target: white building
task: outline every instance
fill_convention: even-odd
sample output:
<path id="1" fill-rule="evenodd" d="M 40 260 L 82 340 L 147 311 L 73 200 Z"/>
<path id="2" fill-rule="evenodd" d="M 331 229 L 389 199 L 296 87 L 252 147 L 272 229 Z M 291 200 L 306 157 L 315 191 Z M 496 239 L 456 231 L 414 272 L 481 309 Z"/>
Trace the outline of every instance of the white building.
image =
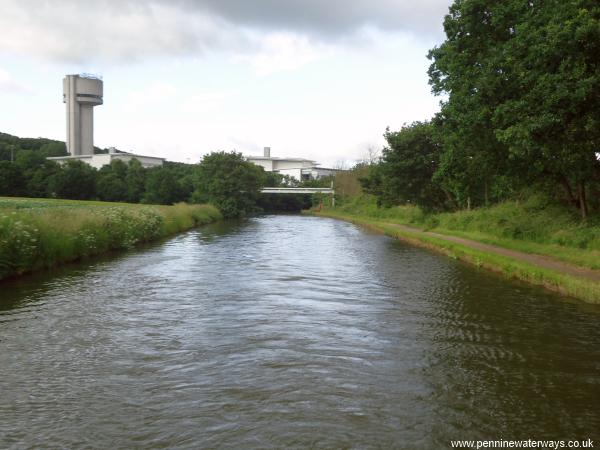
<path id="1" fill-rule="evenodd" d="M 287 158 L 271 157 L 270 152 L 270 147 L 265 147 L 263 156 L 250 156 L 246 159 L 252 163 L 263 167 L 268 172 L 275 172 L 283 175 L 287 175 L 297 180 L 302 181 L 316 179 L 334 174 L 337 170 L 318 167 L 318 165 L 315 161 L 301 158 Z"/>
<path id="2" fill-rule="evenodd" d="M 103 154 L 79 155 L 74 155 L 58 157 L 48 157 L 47 159 L 63 164 L 70 160 L 79 160 L 84 162 L 97 169 L 109 164 L 113 161 L 120 160 L 126 163 L 133 159 L 137 159 L 141 163 L 142 167 L 147 168 L 159 166 L 162 166 L 165 160 L 164 158 L 146 156 L 123 152 L 116 152 L 114 148 L 110 148 L 109 153 Z"/>
<path id="3" fill-rule="evenodd" d="M 80 160 L 98 169 L 116 160 L 127 162 L 133 159 L 138 159 L 144 168 L 160 166 L 165 162 L 164 158 L 139 155 L 130 153 L 117 152 L 112 147 L 107 154 L 94 154 L 93 135 L 93 107 L 103 104 L 103 82 L 100 77 L 86 74 L 66 75 L 63 81 L 63 101 L 66 105 L 67 133 L 66 145 L 69 156 L 46 158 L 62 164 L 70 160 Z"/>

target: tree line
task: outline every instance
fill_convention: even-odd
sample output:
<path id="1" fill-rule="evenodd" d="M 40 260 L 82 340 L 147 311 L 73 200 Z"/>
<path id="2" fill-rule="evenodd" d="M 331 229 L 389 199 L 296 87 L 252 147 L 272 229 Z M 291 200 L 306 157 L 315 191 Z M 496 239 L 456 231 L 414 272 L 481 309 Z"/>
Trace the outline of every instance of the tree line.
<path id="1" fill-rule="evenodd" d="M 144 168 L 137 159 L 126 162 L 115 160 L 98 170 L 81 161 L 74 160 L 61 164 L 45 159 L 49 156 L 66 156 L 65 143 L 43 139 L 24 139 L 0 133 L 0 196 L 12 196 L 139 203 L 158 204 L 173 204 L 179 202 L 210 203 L 218 207 L 226 218 L 242 217 L 262 211 L 299 210 L 310 206 L 310 199 L 305 196 L 286 196 L 282 198 L 260 194 L 260 189 L 265 186 L 279 186 L 289 181 L 279 174 L 266 172 L 260 167 L 246 161 L 239 152 L 214 152 L 205 156 L 198 164 L 189 164 L 166 162 L 160 167 Z"/>
<path id="2" fill-rule="evenodd" d="M 429 51 L 429 81 L 434 93 L 442 97 L 441 111 L 428 121 L 408 124 L 398 131 L 385 131 L 386 144 L 381 159 L 362 180 L 365 191 L 375 194 L 380 205 L 414 203 L 426 209 L 451 210 L 485 205 L 507 199 L 526 189 L 547 192 L 579 212 L 583 218 L 600 208 L 600 4 L 595 0 L 508 0 L 500 2 L 485 0 L 455 0 L 444 20 L 445 42 Z"/>

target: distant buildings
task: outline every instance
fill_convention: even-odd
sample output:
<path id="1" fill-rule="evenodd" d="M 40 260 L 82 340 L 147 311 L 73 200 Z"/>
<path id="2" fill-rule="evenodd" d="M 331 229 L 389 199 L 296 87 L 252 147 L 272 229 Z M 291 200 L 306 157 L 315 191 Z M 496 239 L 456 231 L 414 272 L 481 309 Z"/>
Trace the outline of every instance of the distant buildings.
<path id="1" fill-rule="evenodd" d="M 299 181 L 304 181 L 313 179 L 317 179 L 334 174 L 338 170 L 334 169 L 318 167 L 318 165 L 315 161 L 301 158 L 293 158 L 271 157 L 270 152 L 270 147 L 265 146 L 263 156 L 251 156 L 247 157 L 248 161 L 257 165 L 261 166 L 268 172 L 274 172 L 289 176 Z"/>
<path id="2" fill-rule="evenodd" d="M 93 107 L 103 104 L 103 80 L 98 76 L 87 74 L 74 74 L 65 76 L 63 80 L 63 101 L 66 105 L 67 136 L 66 143 L 68 156 L 52 157 L 46 158 L 62 164 L 72 160 L 82 161 L 98 169 L 116 160 L 127 162 L 135 158 L 146 168 L 164 165 L 165 158 L 146 156 L 123 152 L 110 148 L 108 153 L 95 154 L 93 140 Z M 275 172 L 302 181 L 317 179 L 335 174 L 339 170 L 320 167 L 315 161 L 302 158 L 271 157 L 269 147 L 265 147 L 263 156 L 248 156 L 248 161 L 263 167 L 268 172 Z"/>
<path id="3" fill-rule="evenodd" d="M 79 160 L 84 162 L 97 169 L 109 164 L 113 161 L 120 160 L 126 163 L 132 159 L 136 159 L 141 163 L 142 167 L 149 168 L 151 167 L 162 166 L 165 160 L 164 158 L 139 155 L 125 152 L 117 152 L 114 148 L 110 148 L 108 153 L 100 154 L 82 155 L 55 157 L 48 157 L 47 159 L 52 160 L 61 164 L 71 160 Z"/>
<path id="4" fill-rule="evenodd" d="M 155 157 L 138 155 L 130 153 L 118 152 L 112 147 L 107 154 L 94 154 L 93 135 L 93 107 L 103 104 L 103 82 L 100 77 L 88 74 L 66 75 L 63 81 L 63 101 L 66 105 L 67 133 L 66 145 L 69 156 L 47 158 L 62 164 L 70 160 L 80 160 L 96 168 L 109 164 L 114 160 L 121 160 L 125 162 L 135 159 L 139 160 L 143 167 L 161 166 L 166 159 Z"/>

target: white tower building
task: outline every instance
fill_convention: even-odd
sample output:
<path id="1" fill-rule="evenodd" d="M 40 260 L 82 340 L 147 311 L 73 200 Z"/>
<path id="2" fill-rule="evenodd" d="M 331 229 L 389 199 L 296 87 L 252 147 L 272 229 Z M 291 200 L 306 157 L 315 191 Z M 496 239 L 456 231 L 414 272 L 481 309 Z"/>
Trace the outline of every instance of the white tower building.
<path id="1" fill-rule="evenodd" d="M 144 168 L 160 166 L 165 162 L 164 158 L 140 155 L 121 151 L 111 148 L 108 153 L 94 154 L 93 135 L 93 106 L 103 105 L 103 82 L 99 77 L 87 74 L 66 75 L 63 81 L 63 100 L 66 105 L 67 133 L 66 145 L 69 156 L 51 157 L 46 158 L 62 165 L 72 161 L 82 161 L 97 169 L 110 164 L 115 160 L 120 160 L 126 163 L 134 159 L 138 160 Z"/>
<path id="2" fill-rule="evenodd" d="M 83 74 L 81 75 L 66 75 L 63 81 L 63 100 L 66 105 L 67 121 L 67 141 L 66 139 L 67 150 L 72 156 L 87 155 L 94 155 L 93 134 L 93 107 L 99 105 L 103 104 L 103 83 L 101 79 L 91 75 Z"/>

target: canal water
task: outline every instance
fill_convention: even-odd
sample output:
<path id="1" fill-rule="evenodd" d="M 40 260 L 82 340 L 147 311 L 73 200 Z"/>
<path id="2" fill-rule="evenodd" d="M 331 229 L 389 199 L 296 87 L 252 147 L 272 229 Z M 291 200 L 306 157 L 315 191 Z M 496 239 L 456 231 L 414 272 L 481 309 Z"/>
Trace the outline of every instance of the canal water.
<path id="1" fill-rule="evenodd" d="M 600 308 L 562 297 L 360 229 L 345 222 L 301 216 L 267 216 L 240 223 L 217 224 L 192 231 L 155 245 L 84 264 L 0 284 L 0 448 L 365 448 L 444 449 L 455 439 L 600 439 Z"/>

